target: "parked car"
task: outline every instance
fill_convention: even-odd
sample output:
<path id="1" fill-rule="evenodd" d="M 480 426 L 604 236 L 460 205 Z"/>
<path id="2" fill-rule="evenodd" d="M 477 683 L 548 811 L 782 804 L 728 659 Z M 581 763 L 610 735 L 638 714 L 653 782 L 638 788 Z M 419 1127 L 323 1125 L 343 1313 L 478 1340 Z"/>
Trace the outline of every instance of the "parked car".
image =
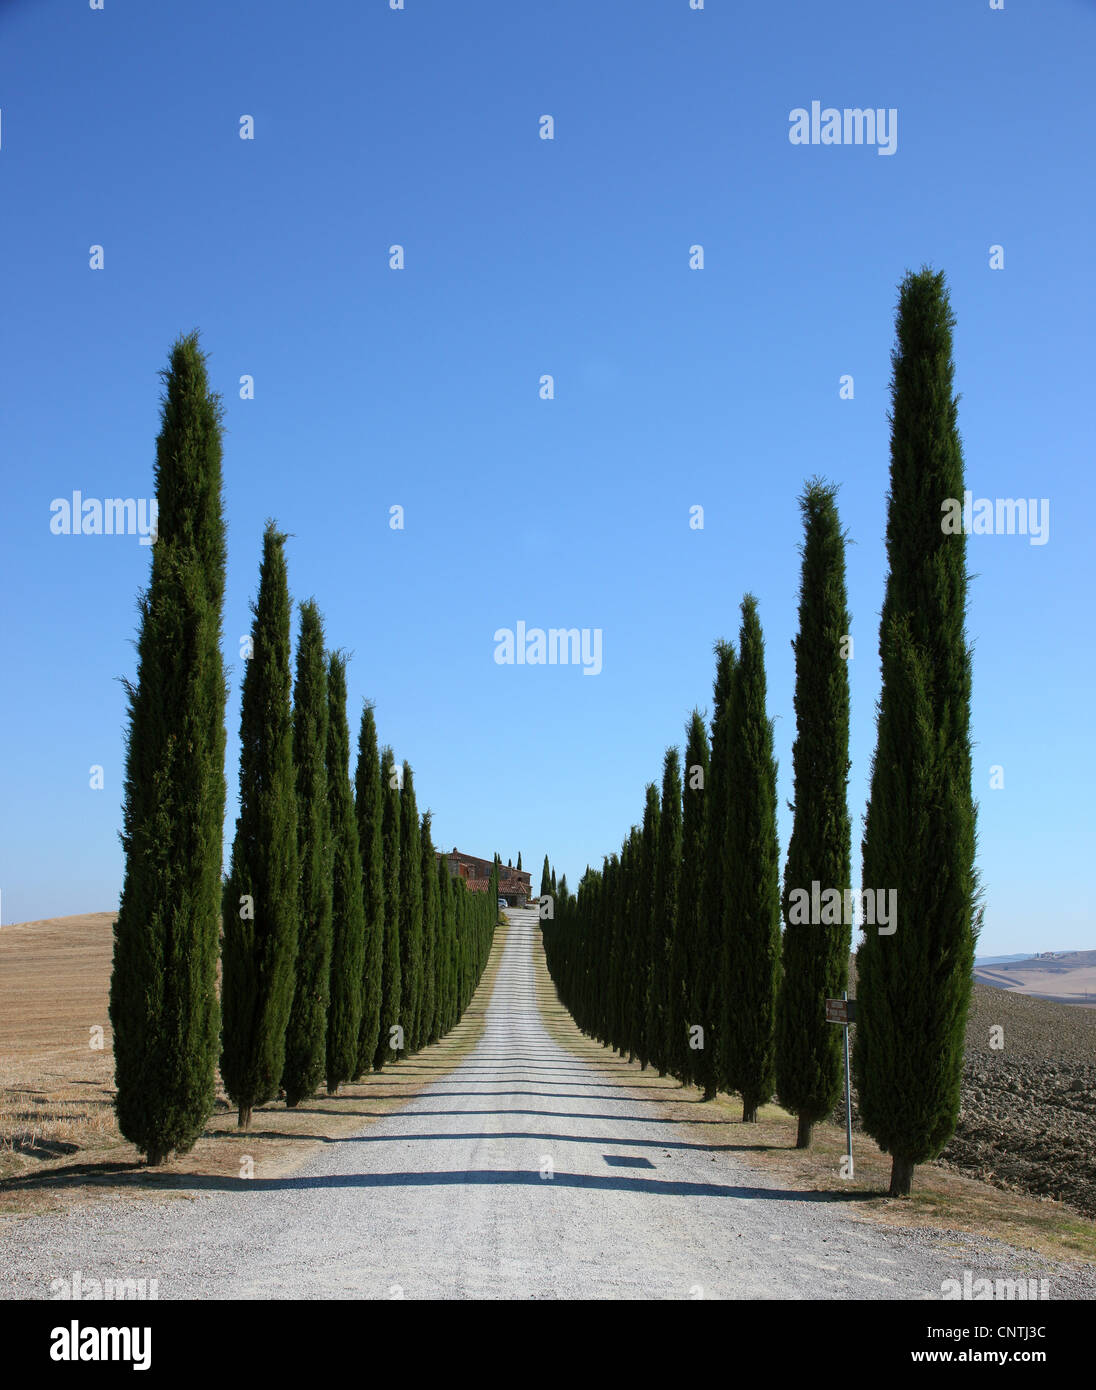
<path id="1" fill-rule="evenodd" d="M 505 898 L 499 897 L 498 900 L 498 907 L 501 909 L 506 909 L 509 905 Z"/>

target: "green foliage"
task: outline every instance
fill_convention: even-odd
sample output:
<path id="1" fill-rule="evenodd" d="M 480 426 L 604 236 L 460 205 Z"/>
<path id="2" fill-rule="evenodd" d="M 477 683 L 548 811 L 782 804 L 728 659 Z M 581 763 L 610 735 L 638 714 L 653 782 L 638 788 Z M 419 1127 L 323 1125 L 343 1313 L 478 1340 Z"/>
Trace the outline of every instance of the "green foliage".
<path id="1" fill-rule="evenodd" d="M 867 925 L 858 952 L 859 1002 L 854 1060 L 863 1126 L 894 1159 L 892 1193 L 908 1192 L 913 1165 L 937 1157 L 953 1133 L 958 1116 L 965 1029 L 977 929 L 976 814 L 971 792 L 970 702 L 972 666 L 964 629 L 968 588 L 965 536 L 941 530 L 942 502 L 963 497 L 964 481 L 952 358 L 953 316 L 943 275 L 926 269 L 906 276 L 901 286 L 892 364 L 891 462 L 887 528 L 888 577 L 880 627 L 882 687 L 863 845 L 863 887 L 897 893 L 897 930 L 885 935 Z"/>
<path id="2" fill-rule="evenodd" d="M 659 823 L 655 891 L 655 907 L 651 985 L 648 1008 L 648 1026 L 652 1057 L 662 1076 L 670 1069 L 671 1048 L 676 1062 L 680 1065 L 677 1045 L 681 1042 L 677 1030 L 684 1025 L 680 1015 L 680 998 L 676 984 L 671 988 L 671 965 L 678 928 L 678 903 L 682 849 L 682 788 L 678 750 L 672 746 L 665 753 Z"/>
<path id="3" fill-rule="evenodd" d="M 293 743 L 297 802 L 298 858 L 300 870 L 298 936 L 294 997 L 287 1028 L 282 1083 L 288 1108 L 313 1095 L 325 1076 L 327 1015 L 330 986 L 332 911 L 332 847 L 327 791 L 326 755 L 329 719 L 323 624 L 318 608 L 311 599 L 300 606 L 293 719 Z"/>
<path id="4" fill-rule="evenodd" d="M 697 978 L 702 940 L 702 888 L 707 850 L 707 812 L 710 793 L 710 753 L 707 731 L 701 713 L 695 708 L 685 730 L 687 736 L 683 782 L 682 840 L 677 926 L 671 947 L 669 977 L 669 1009 L 667 1017 L 667 1053 L 670 1071 L 682 1081 L 697 1083 L 699 1078 L 696 1062 L 701 1050 L 690 1047 L 690 1029 L 700 1018 L 697 990 Z"/>
<path id="5" fill-rule="evenodd" d="M 837 923 L 804 922 L 788 909 L 793 893 L 834 890 L 843 896 L 851 883 L 851 831 L 846 792 L 849 767 L 849 681 L 844 642 L 851 629 L 846 597 L 844 539 L 836 506 L 836 488 L 814 479 L 799 499 L 805 527 L 799 601 L 799 633 L 793 644 L 796 663 L 795 703 L 796 737 L 792 752 L 794 783 L 793 825 L 785 868 L 783 900 L 783 975 L 777 1013 L 777 1087 L 782 1106 L 799 1116 L 804 1141 L 811 1125 L 829 1116 L 843 1089 L 843 1048 L 840 1028 L 825 1021 L 825 999 L 840 997 L 847 985 L 851 929 L 843 914 Z"/>
<path id="6" fill-rule="evenodd" d="M 384 869 L 382 836 L 383 788 L 373 705 L 366 703 L 363 708 L 360 724 L 355 782 L 355 812 L 362 869 L 362 891 L 364 922 L 364 954 L 362 1008 L 355 1073 L 356 1078 L 372 1068 L 380 1037 L 384 943 Z"/>
<path id="7" fill-rule="evenodd" d="M 730 764 L 731 708 L 738 661 L 733 646 L 722 639 L 715 645 L 716 671 L 713 686 L 712 738 L 708 798 L 707 851 L 702 881 L 694 992 L 696 1018 L 703 1030 L 703 1046 L 695 1051 L 693 1062 L 694 1081 L 703 1091 L 706 1099 L 712 1099 L 720 1087 L 726 1087 L 721 1065 L 722 1011 L 728 967 L 727 929 L 731 863 L 728 836 L 733 793 Z"/>
<path id="8" fill-rule="evenodd" d="M 780 899 L 779 856 L 776 821 L 776 770 L 772 723 L 767 714 L 763 639 L 754 596 L 748 594 L 743 601 L 737 665 L 730 711 L 729 780 L 735 796 L 728 824 L 727 913 L 728 966 L 721 997 L 726 1084 L 742 1095 L 744 1120 L 754 1120 L 757 1107 L 771 1098 L 775 1086 L 774 1055 L 775 1010 L 780 968 Z"/>
<path id="9" fill-rule="evenodd" d="M 362 891 L 362 870 L 357 827 L 349 773 L 350 744 L 346 705 L 346 666 L 344 657 L 338 652 L 330 653 L 328 671 L 329 721 L 327 749 L 327 774 L 333 854 L 332 883 L 332 950 L 326 1062 L 326 1090 L 333 1095 L 341 1083 L 353 1079 L 357 1069 L 358 1045 L 362 1011 L 365 946 L 365 924 Z"/>
<path id="10" fill-rule="evenodd" d="M 137 682 L 126 682 L 129 712 L 122 831 L 125 869 L 119 914 L 115 923 L 110 1008 L 114 1045 L 119 1130 L 155 1165 L 173 1150 L 183 1154 L 192 1147 L 214 1108 L 219 1019 L 216 981 L 225 787 L 225 709 L 227 692 L 220 646 L 225 572 L 225 531 L 222 513 L 221 405 L 209 388 L 205 359 L 193 334 L 174 343 L 166 372 L 155 468 L 158 520 L 149 588 L 139 599 Z"/>
<path id="11" fill-rule="evenodd" d="M 297 816 L 291 700 L 290 607 L 283 535 L 268 521 L 264 535 L 258 599 L 252 610 L 251 653 L 243 679 L 240 742 L 240 809 L 223 899 L 221 1075 L 228 1095 L 239 1108 L 241 1127 L 248 1126 L 252 1108 L 277 1096 L 285 1062 L 285 1035 L 293 998 L 299 908 Z"/>
<path id="12" fill-rule="evenodd" d="M 421 1045 L 425 1046 L 437 1040 L 440 1035 L 438 1020 L 438 951 L 440 931 L 440 907 L 436 866 L 436 856 L 431 833 L 431 812 L 423 813 L 421 824 L 421 854 L 423 921 L 423 993 L 420 1031 Z"/>
<path id="13" fill-rule="evenodd" d="M 394 1030 L 400 1023 L 402 995 L 400 936 L 400 809 L 399 772 L 395 765 L 391 748 L 385 748 L 381 756 L 382 797 L 382 834 L 384 929 L 381 1024 L 373 1067 L 379 1071 L 386 1061 L 395 1061 L 398 1053 L 391 1045 Z"/>
<path id="14" fill-rule="evenodd" d="M 410 764 L 404 761 L 400 800 L 400 926 L 402 1013 L 406 1052 L 416 1052 L 421 1045 L 421 1026 L 423 995 L 423 897 L 421 855 L 421 831 Z"/>

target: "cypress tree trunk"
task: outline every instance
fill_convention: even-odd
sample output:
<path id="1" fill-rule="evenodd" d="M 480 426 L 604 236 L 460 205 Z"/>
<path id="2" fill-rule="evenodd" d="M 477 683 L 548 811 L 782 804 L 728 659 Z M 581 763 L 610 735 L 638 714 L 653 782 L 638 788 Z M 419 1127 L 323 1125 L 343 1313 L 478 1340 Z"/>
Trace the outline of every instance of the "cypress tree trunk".
<path id="1" fill-rule="evenodd" d="M 401 1010 L 400 909 L 400 808 L 399 773 L 395 766 L 391 748 L 385 748 L 381 756 L 382 794 L 382 832 L 384 927 L 384 943 L 382 973 L 382 1003 L 380 1031 L 374 1061 L 374 1070 L 380 1070 L 386 1061 L 397 1061 L 399 1051 L 393 1046 L 394 1030 L 399 1027 Z"/>
<path id="2" fill-rule="evenodd" d="M 315 1093 L 325 1076 L 327 1017 L 330 986 L 332 895 L 332 851 L 327 789 L 326 756 L 329 717 L 323 624 L 318 608 L 312 600 L 301 603 L 294 694 L 293 739 L 298 815 L 299 923 L 294 996 L 286 1036 L 286 1054 L 282 1080 L 287 1107 L 292 1108 Z"/>
<path id="3" fill-rule="evenodd" d="M 158 517 L 149 588 L 140 598 L 137 679 L 126 684 L 129 711 L 122 834 L 126 868 L 116 924 L 109 1009 L 114 1043 L 117 1117 L 120 1130 L 156 1166 L 173 1150 L 184 1154 L 194 1145 L 214 1107 L 219 1021 L 216 981 L 225 789 L 224 765 L 226 685 L 220 647 L 225 568 L 225 532 L 222 511 L 221 404 L 209 388 L 204 357 L 194 334 L 173 344 L 165 383 L 155 469 Z"/>
<path id="4" fill-rule="evenodd" d="M 402 1018 L 407 1053 L 415 1052 L 419 1049 L 423 993 L 423 914 L 420 825 L 410 764 L 404 761 L 400 798 L 400 925 Z"/>
<path id="5" fill-rule="evenodd" d="M 350 748 L 346 706 L 346 665 L 343 655 L 331 652 L 328 670 L 329 721 L 327 752 L 327 774 L 333 853 L 332 886 L 332 948 L 326 1060 L 326 1082 L 328 1094 L 336 1094 L 339 1085 L 355 1076 L 362 1009 L 365 937 L 361 860 L 349 773 Z"/>
<path id="6" fill-rule="evenodd" d="M 681 867 L 682 839 L 682 791 L 678 750 L 672 746 L 665 753 L 661 798 L 656 885 L 655 961 L 652 976 L 651 1029 L 657 1044 L 656 1062 L 660 1076 L 665 1076 L 673 1064 L 680 1068 L 681 1049 L 678 1031 L 683 1025 L 677 979 L 671 979 L 671 967 L 678 930 L 678 896 Z"/>
<path id="7" fill-rule="evenodd" d="M 682 846 L 678 925 L 671 962 L 671 983 L 675 993 L 670 1019 L 669 1041 L 672 1071 L 684 1082 L 702 1084 L 698 1062 L 702 1050 L 691 1047 L 691 1028 L 700 1022 L 697 981 L 702 937 L 702 888 L 707 849 L 707 812 L 710 794 L 710 753 L 707 732 L 701 714 L 695 709 L 688 724 L 683 779 Z"/>
<path id="8" fill-rule="evenodd" d="M 844 545 L 833 487 L 813 479 L 799 499 L 805 526 L 799 609 L 799 634 L 793 644 L 796 662 L 795 704 L 797 731 L 792 753 L 794 777 L 793 825 L 785 869 L 783 899 L 783 975 L 777 1013 L 777 1087 L 781 1105 L 799 1117 L 797 1148 L 809 1145 L 812 1125 L 830 1115 L 843 1089 L 843 1043 L 840 1027 L 825 1021 L 825 998 L 839 998 L 847 986 L 851 928 L 843 907 L 851 880 L 851 832 L 846 790 L 849 766 L 849 681 L 844 645 L 850 626 L 846 595 Z M 813 885 L 818 885 L 821 921 L 812 921 Z"/>
<path id="9" fill-rule="evenodd" d="M 291 700 L 290 608 L 283 536 L 270 521 L 265 528 L 258 600 L 253 607 L 251 650 L 243 679 L 240 742 L 240 810 L 223 897 L 221 1074 L 228 1096 L 239 1106 L 239 1127 L 247 1128 L 253 1108 L 277 1096 L 285 1061 L 285 1036 L 294 993 L 299 908 L 297 816 Z"/>
<path id="10" fill-rule="evenodd" d="M 927 270 L 905 276 L 900 292 L 892 383 L 891 467 L 887 530 L 889 570 L 880 628 L 882 682 L 870 794 L 863 844 L 863 888 L 894 895 L 895 916 L 884 928 L 865 922 L 857 959 L 859 994 L 854 1059 L 862 1123 L 893 1160 L 892 1194 L 908 1194 L 914 1165 L 936 1157 L 950 1139 L 957 1121 L 976 932 L 975 809 L 971 793 L 970 707 L 971 663 L 964 630 L 967 587 L 965 536 L 945 531 L 948 499 L 963 500 L 964 480 L 953 379 L 951 310 L 943 275 Z"/>
<path id="11" fill-rule="evenodd" d="M 775 1086 L 774 1057 L 775 1012 L 780 962 L 780 894 L 776 810 L 776 765 L 773 753 L 772 723 L 767 715 L 763 640 L 754 597 L 749 594 L 743 599 L 738 661 L 731 707 L 729 765 L 735 800 L 729 819 L 729 968 L 722 1000 L 729 1085 L 742 1094 L 744 1123 L 756 1120 L 758 1106 L 771 1098 Z"/>
<path id="12" fill-rule="evenodd" d="M 355 811 L 362 868 L 362 888 L 364 923 L 363 993 L 355 1076 L 360 1076 L 372 1067 L 380 1038 L 384 941 L 384 873 L 382 836 L 383 794 L 379 752 L 373 706 L 365 704 L 360 724 L 355 784 Z"/>
<path id="13" fill-rule="evenodd" d="M 892 1171 L 889 1192 L 889 1196 L 909 1196 L 911 1189 L 915 1166 L 914 1162 L 903 1157 L 895 1156 L 892 1161 Z"/>
<path id="14" fill-rule="evenodd" d="M 702 1088 L 704 1101 L 712 1100 L 725 1080 L 721 1064 L 721 1029 L 722 1003 L 728 965 L 726 938 L 729 858 L 727 843 L 732 786 L 729 762 L 730 712 L 737 663 L 733 647 L 722 639 L 715 646 L 716 668 L 713 690 L 713 708 L 706 852 L 702 884 L 696 970 L 694 979 L 697 1019 L 703 1029 L 702 1044 L 694 1056 L 695 1083 Z"/>

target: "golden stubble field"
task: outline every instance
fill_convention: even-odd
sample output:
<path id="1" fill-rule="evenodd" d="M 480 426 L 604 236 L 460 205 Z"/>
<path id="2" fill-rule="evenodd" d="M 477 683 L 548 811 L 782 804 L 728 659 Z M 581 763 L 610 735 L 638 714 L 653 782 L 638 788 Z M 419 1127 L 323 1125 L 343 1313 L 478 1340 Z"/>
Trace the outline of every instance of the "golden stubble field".
<path id="1" fill-rule="evenodd" d="M 250 1130 L 238 1131 L 235 1112 L 219 1085 L 216 1110 L 194 1150 L 151 1171 L 118 1131 L 113 1108 L 113 1056 L 108 1004 L 115 913 L 95 913 L 0 927 L 0 1218 L 35 1213 L 90 1200 L 159 1196 L 185 1198 L 188 1193 L 244 1180 L 250 1157 L 253 1176 L 282 1177 L 300 1166 L 319 1143 L 330 1142 L 392 1112 L 431 1081 L 447 1073 L 472 1049 L 483 1031 L 483 1015 L 508 931 L 500 925 L 484 976 L 460 1024 L 440 1042 L 329 1097 L 322 1092 L 290 1111 L 279 1101 L 255 1110 Z"/>

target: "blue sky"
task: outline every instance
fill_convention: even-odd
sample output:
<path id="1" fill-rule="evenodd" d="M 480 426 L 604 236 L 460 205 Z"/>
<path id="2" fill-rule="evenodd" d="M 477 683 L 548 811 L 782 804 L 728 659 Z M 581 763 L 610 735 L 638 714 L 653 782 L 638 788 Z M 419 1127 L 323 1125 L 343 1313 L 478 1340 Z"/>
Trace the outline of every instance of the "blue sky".
<path id="1" fill-rule="evenodd" d="M 788 844 L 800 489 L 815 472 L 841 483 L 854 646 L 851 798 L 857 859 L 874 731 L 888 462 L 888 388 L 897 282 L 925 262 L 947 272 L 956 318 L 955 353 L 968 486 L 976 496 L 1049 498 L 1050 537 L 972 536 L 975 778 L 987 912 L 979 953 L 1092 947 L 1093 543 L 1091 74 L 1096 53 L 1096 4 L 983 0 L 759 6 L 682 0 L 424 0 L 220 5 L 0 0 L 0 447 L 5 671 L 0 913 L 6 922 L 117 906 L 126 676 L 134 673 L 135 599 L 151 557 L 135 536 L 51 535 L 52 498 L 150 496 L 162 366 L 177 334 L 198 327 L 225 410 L 225 499 L 230 543 L 224 646 L 230 664 L 228 837 L 234 823 L 240 662 L 267 515 L 287 530 L 292 595 L 318 599 L 331 643 L 348 649 L 352 727 L 364 696 L 375 700 L 380 736 L 413 764 L 420 806 L 433 808 L 437 844 L 539 864 L 546 850 L 571 882 L 619 845 L 694 705 L 709 706 L 715 638 L 736 635 L 743 592 L 759 598 L 779 763 L 782 850 Z M 494 632 L 517 624 L 602 629 L 604 670 L 496 664 Z M 790 144 L 788 113 L 812 103 L 897 110 L 897 149 Z M 388 268 L 393 243 L 405 247 L 405 269 Z M 391 506 L 405 508 L 405 530 L 389 528 Z"/>

